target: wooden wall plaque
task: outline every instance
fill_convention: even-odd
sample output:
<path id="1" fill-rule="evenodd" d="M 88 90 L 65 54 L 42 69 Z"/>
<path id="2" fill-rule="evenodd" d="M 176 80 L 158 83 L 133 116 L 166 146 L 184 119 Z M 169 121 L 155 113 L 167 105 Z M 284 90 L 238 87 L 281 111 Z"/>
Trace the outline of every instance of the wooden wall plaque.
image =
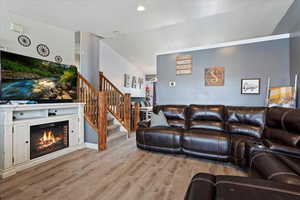
<path id="1" fill-rule="evenodd" d="M 224 86 L 224 67 L 214 67 L 210 68 L 206 68 L 205 71 L 205 86 Z"/>
<path id="2" fill-rule="evenodd" d="M 176 57 L 176 75 L 179 75 L 192 74 L 192 56 L 190 55 L 179 55 L 177 56 Z"/>

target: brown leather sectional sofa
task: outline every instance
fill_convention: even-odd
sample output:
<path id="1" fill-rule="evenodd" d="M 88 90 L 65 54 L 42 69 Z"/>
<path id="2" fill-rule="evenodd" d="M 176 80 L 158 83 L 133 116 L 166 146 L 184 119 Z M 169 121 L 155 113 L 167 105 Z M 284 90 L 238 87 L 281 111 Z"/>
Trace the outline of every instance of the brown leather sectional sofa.
<path id="1" fill-rule="evenodd" d="M 256 191 L 261 191 L 260 197 L 264 197 L 266 191 L 269 195 L 278 194 L 284 195 L 283 199 L 300 199 L 300 109 L 253 107 L 238 107 L 218 105 L 165 105 L 154 107 L 154 112 L 163 111 L 168 121 L 170 127 L 149 127 L 150 122 L 140 122 L 136 135 L 137 146 L 143 149 L 171 153 L 181 153 L 199 157 L 224 161 L 230 161 L 244 168 L 249 168 L 249 178 L 225 176 L 216 176 L 204 174 L 199 174 L 194 177 L 187 193 L 186 199 L 238 199 L 239 193 L 243 191 L 253 192 L 253 199 L 258 199 Z M 231 190 L 240 190 L 236 197 L 228 195 L 230 191 L 225 192 L 224 188 Z M 212 198 L 202 198 L 202 195 L 208 195 L 210 190 Z M 261 187 L 254 187 L 257 182 Z M 218 198 L 221 194 L 227 197 Z M 298 186 L 298 194 L 294 189 Z M 200 190 L 199 187 L 204 188 Z"/>

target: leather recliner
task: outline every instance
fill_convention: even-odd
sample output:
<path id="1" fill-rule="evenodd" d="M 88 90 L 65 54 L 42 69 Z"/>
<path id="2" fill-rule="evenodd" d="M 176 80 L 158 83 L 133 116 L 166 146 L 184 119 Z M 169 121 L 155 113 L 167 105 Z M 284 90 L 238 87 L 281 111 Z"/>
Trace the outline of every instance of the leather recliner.
<path id="1" fill-rule="evenodd" d="M 267 199 L 294 200 L 300 200 L 300 192 L 298 186 L 288 184 L 280 183 L 268 180 L 264 180 L 255 178 L 244 177 L 228 176 L 215 176 L 210 174 L 200 173 L 193 177 L 193 178 L 185 196 L 185 200 L 242 200 L 263 200 Z"/>
<path id="2" fill-rule="evenodd" d="M 171 127 L 149 127 L 150 122 L 141 122 L 136 134 L 137 146 L 144 149 L 173 153 L 182 153 L 195 156 L 225 161 L 229 160 L 238 165 L 245 168 L 250 167 L 250 175 L 277 182 L 299 185 L 300 181 L 300 162 L 296 162 L 300 157 L 300 109 L 275 108 L 253 107 L 227 107 L 220 105 L 192 105 L 188 106 L 180 105 L 168 105 L 154 107 L 154 112 L 163 111 Z M 266 155 L 259 157 L 254 157 L 259 153 L 263 153 Z M 268 164 L 265 164 L 264 160 L 268 160 Z"/>
<path id="3" fill-rule="evenodd" d="M 155 106 L 152 111 L 157 114 L 161 110 L 165 115 L 169 123 L 170 127 L 149 127 L 150 124 L 146 122 L 141 122 L 137 131 L 136 137 L 137 145 L 139 148 L 156 151 L 171 153 L 182 153 L 182 138 L 183 132 L 186 128 L 186 112 L 187 106 L 179 105 L 166 105 L 164 106 Z"/>
<path id="4" fill-rule="evenodd" d="M 229 159 L 230 138 L 228 134 L 225 133 L 225 123 L 224 106 L 215 105 L 215 106 L 196 105 L 192 105 L 188 107 L 187 116 L 187 127 L 188 129 L 183 132 L 182 143 L 182 149 L 184 153 L 197 156 L 214 159 L 223 160 L 225 161 Z"/>

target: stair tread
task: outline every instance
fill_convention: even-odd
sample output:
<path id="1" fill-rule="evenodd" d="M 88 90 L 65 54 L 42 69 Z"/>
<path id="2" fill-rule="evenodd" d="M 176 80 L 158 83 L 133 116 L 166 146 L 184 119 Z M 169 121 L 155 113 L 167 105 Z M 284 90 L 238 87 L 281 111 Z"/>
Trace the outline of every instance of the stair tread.
<path id="1" fill-rule="evenodd" d="M 108 135 L 108 140 L 123 136 L 125 135 L 126 136 L 127 135 L 126 132 L 118 131 L 119 132 L 115 132 L 112 134 Z"/>
<path id="2" fill-rule="evenodd" d="M 113 121 L 115 119 L 113 117 L 109 116 L 107 116 L 107 120 L 109 121 Z"/>
<path id="3" fill-rule="evenodd" d="M 113 125 L 109 125 L 107 128 L 108 132 L 109 131 L 122 127 L 118 124 L 111 124 Z"/>

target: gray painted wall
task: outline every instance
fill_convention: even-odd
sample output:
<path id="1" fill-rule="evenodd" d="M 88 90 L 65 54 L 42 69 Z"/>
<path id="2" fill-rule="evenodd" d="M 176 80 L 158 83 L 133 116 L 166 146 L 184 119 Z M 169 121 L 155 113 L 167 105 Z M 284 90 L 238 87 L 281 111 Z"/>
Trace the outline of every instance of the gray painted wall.
<path id="1" fill-rule="evenodd" d="M 280 40 L 256 43 L 230 47 L 196 51 L 185 53 L 193 56 L 193 71 L 192 75 L 184 75 L 176 76 L 175 67 L 176 63 L 175 59 L 178 54 L 161 55 L 157 57 L 157 71 L 158 77 L 157 90 L 158 104 L 217 104 L 234 105 L 257 106 L 263 106 L 266 94 L 267 77 L 272 77 L 272 86 L 283 85 L 287 85 L 290 83 L 289 56 L 289 39 Z M 225 86 L 213 87 L 206 87 L 204 80 L 204 70 L 209 67 L 220 66 L 225 67 Z M 261 78 L 261 95 L 241 95 L 241 78 Z M 172 88 L 169 87 L 169 81 L 176 81 L 176 87 Z"/>
<path id="2" fill-rule="evenodd" d="M 290 46 L 290 65 L 291 83 L 294 84 L 294 78 L 297 73 L 300 77 L 300 1 L 295 1 L 281 21 L 276 28 L 273 34 L 286 33 L 288 32 L 291 33 Z M 298 81 L 298 94 L 297 107 L 300 107 L 300 91 L 299 93 L 300 87 L 300 81 Z"/>
<path id="3" fill-rule="evenodd" d="M 96 88 L 98 88 L 99 80 L 99 39 L 100 38 L 95 35 L 94 34 L 81 32 L 80 35 L 80 48 L 80 71 L 83 76 Z M 90 143 L 97 144 L 98 142 L 98 136 L 94 129 L 90 127 L 88 123 L 85 120 L 85 142 Z"/>
<path id="4" fill-rule="evenodd" d="M 98 142 L 98 136 L 97 132 L 95 132 L 93 128 L 89 125 L 87 121 L 86 120 L 84 124 L 85 134 L 85 142 L 95 144 L 99 143 Z"/>

